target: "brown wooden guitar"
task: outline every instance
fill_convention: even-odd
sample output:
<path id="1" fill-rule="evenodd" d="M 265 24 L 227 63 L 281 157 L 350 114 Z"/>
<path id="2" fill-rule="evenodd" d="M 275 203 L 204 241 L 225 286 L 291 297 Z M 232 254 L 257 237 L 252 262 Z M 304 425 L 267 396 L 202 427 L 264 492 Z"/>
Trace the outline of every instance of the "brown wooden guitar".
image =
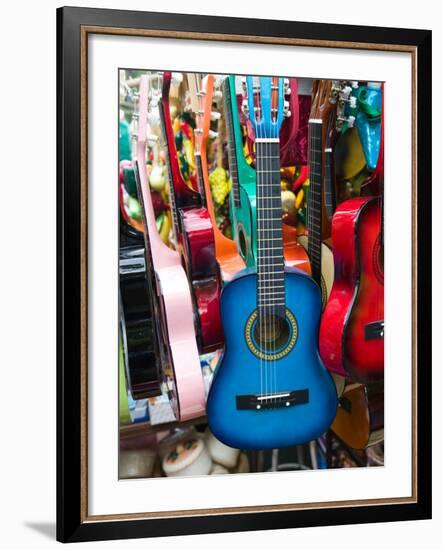
<path id="1" fill-rule="evenodd" d="M 349 447 L 355 449 L 363 449 L 380 442 L 384 439 L 384 397 L 383 384 L 376 383 L 376 384 L 365 385 L 357 383 L 350 383 L 345 388 L 343 393 L 340 398 L 336 417 L 331 427 L 334 433 Z"/>

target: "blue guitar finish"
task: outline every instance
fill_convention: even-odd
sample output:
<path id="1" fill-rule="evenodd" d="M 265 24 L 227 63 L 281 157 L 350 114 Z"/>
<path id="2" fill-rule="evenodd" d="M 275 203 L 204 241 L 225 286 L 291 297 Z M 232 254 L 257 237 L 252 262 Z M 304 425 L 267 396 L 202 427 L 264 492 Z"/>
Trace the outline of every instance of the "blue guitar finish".
<path id="1" fill-rule="evenodd" d="M 207 406 L 208 422 L 214 435 L 229 446 L 247 449 L 277 448 L 304 443 L 321 435 L 331 424 L 335 416 L 337 404 L 335 385 L 320 359 L 317 340 L 321 308 L 321 292 L 315 281 L 300 271 L 287 269 L 284 264 L 281 213 L 279 132 L 285 109 L 283 94 L 283 79 L 264 77 L 257 79 L 247 76 L 248 110 L 255 133 L 257 176 L 257 269 L 244 270 L 231 282 L 223 288 L 221 299 L 221 315 L 225 337 L 224 353 L 217 367 L 208 397 Z"/>
<path id="2" fill-rule="evenodd" d="M 291 352 L 273 365 L 271 361 L 262 362 L 250 350 L 244 336 L 248 318 L 256 307 L 257 291 L 257 276 L 254 270 L 247 270 L 223 288 L 221 299 L 221 309 L 225 338 L 225 350 L 214 376 L 207 402 L 207 414 L 211 429 L 216 437 L 231 447 L 250 449 L 278 448 L 304 443 L 314 439 L 328 429 L 335 417 L 337 405 L 336 391 L 332 379 L 320 360 L 317 341 L 321 307 L 321 293 L 314 280 L 296 269 L 285 268 L 286 306 L 296 319 L 298 330 L 297 342 Z M 263 393 L 278 393 L 305 389 L 309 391 L 308 403 L 280 408 L 270 408 L 266 410 L 239 410 L 236 405 L 236 396 Z M 264 379 L 266 368 L 267 384 Z"/>
<path id="3" fill-rule="evenodd" d="M 356 118 L 355 123 L 363 149 L 368 169 L 372 172 L 375 168 L 377 163 L 380 147 L 381 125 L 381 110 L 382 92 L 380 87 L 371 85 L 360 86 L 354 90 L 353 94 L 356 98 L 357 105 L 353 113 Z"/>

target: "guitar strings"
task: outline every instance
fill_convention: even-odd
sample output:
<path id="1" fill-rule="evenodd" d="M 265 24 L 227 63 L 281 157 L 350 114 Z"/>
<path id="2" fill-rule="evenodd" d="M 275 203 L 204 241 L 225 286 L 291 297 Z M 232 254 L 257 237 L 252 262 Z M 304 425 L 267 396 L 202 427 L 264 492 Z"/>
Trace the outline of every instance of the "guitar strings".
<path id="1" fill-rule="evenodd" d="M 271 279 L 272 287 L 272 328 L 273 350 L 272 368 L 274 385 L 273 391 L 274 395 L 273 399 L 275 404 L 276 384 L 276 367 L 277 365 L 275 357 L 276 345 L 276 337 L 275 298 L 276 294 L 275 289 L 276 280 L 274 266 L 272 262 L 272 275 Z M 270 193 L 270 205 L 273 206 L 274 185 L 277 187 L 277 180 L 274 184 L 274 165 L 276 163 L 276 159 L 270 158 L 273 151 L 272 141 L 269 144 L 269 156 L 268 161 L 272 171 L 269 173 Z M 277 138 L 277 120 L 278 102 L 279 98 L 277 96 L 277 111 L 273 111 L 273 97 L 274 93 L 273 88 L 273 77 L 270 80 L 271 93 L 270 97 L 271 117 L 272 130 L 271 134 L 273 138 Z M 274 228 L 274 219 L 273 215 L 274 209 L 268 211 L 268 215 L 270 218 L 270 226 Z M 276 231 L 272 230 L 271 234 L 274 240 Z M 271 258 L 269 262 L 271 268 Z"/>

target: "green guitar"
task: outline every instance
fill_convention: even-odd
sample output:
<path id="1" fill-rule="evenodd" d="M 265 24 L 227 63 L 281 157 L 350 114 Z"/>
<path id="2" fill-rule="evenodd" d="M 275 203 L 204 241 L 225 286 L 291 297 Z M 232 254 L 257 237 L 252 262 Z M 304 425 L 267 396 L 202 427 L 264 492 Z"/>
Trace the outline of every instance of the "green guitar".
<path id="1" fill-rule="evenodd" d="M 256 196 L 256 170 L 246 162 L 243 150 L 243 142 L 241 132 L 236 93 L 235 76 L 231 75 L 224 80 L 223 87 L 223 94 L 226 117 L 226 123 L 228 147 L 229 169 L 232 181 L 232 189 L 230 195 L 230 208 L 232 235 L 237 245 L 240 254 L 249 268 L 256 265 L 257 249 Z"/>

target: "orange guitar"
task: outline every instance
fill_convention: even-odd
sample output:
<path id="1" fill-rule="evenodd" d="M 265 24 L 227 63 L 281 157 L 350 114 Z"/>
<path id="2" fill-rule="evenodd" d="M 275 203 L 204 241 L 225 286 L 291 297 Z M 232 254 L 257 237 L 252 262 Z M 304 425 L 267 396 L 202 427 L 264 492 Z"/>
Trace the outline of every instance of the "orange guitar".
<path id="1" fill-rule="evenodd" d="M 204 79 L 200 73 L 188 73 L 188 80 L 191 102 L 191 107 L 195 114 L 196 118 L 195 141 L 195 158 L 198 186 L 203 202 L 207 209 L 211 218 L 214 230 L 216 258 L 219 264 L 223 281 L 229 281 L 240 271 L 247 266 L 239 254 L 236 243 L 224 235 L 219 229 L 216 221 L 214 208 L 208 176 L 208 168 L 206 148 L 210 130 L 211 117 L 215 116 L 212 110 L 214 83 L 214 75 L 207 75 Z"/>

